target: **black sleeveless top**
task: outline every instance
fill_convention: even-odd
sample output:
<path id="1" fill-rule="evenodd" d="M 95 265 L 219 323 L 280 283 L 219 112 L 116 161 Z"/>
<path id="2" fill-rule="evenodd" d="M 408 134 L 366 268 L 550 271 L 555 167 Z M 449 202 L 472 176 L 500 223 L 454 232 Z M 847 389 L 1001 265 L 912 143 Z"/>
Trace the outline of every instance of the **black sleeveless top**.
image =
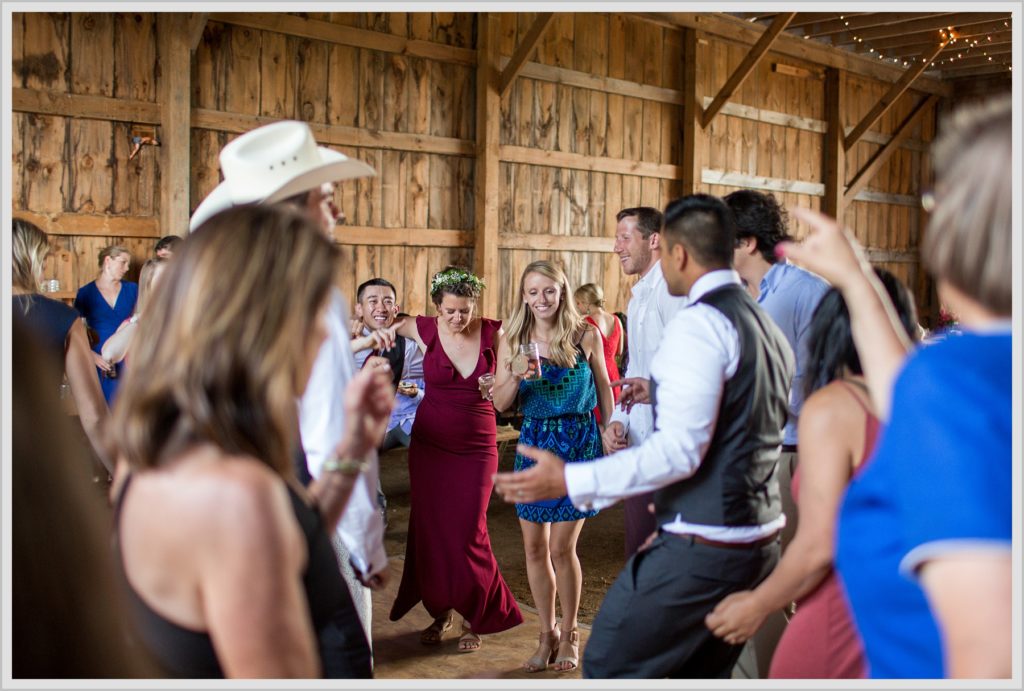
<path id="1" fill-rule="evenodd" d="M 70 330 L 79 315 L 77 311 L 61 302 L 36 294 L 13 295 L 13 312 L 33 333 L 36 337 L 47 349 L 47 357 L 58 358 L 60 372 L 64 372 L 64 358 L 67 338 Z"/>
<path id="2" fill-rule="evenodd" d="M 294 513 L 305 539 L 308 558 L 303 577 L 303 585 L 317 641 L 323 673 L 326 678 L 368 678 L 372 677 L 369 645 L 340 572 L 334 551 L 317 510 L 310 506 L 289 486 L 288 491 Z M 114 512 L 114 550 L 138 636 L 170 677 L 182 678 L 224 678 L 209 632 L 183 627 L 168 620 L 149 606 L 128 582 L 120 550 L 119 527 L 122 504 L 132 478 L 129 474 L 115 503 Z"/>

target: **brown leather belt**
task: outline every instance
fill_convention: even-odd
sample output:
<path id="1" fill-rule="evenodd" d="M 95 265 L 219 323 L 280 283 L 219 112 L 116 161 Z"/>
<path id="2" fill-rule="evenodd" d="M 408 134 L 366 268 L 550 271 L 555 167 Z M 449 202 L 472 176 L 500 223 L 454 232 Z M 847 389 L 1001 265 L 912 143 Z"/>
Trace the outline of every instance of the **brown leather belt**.
<path id="1" fill-rule="evenodd" d="M 690 539 L 694 543 L 715 547 L 727 549 L 749 549 L 761 547 L 770 544 L 779 538 L 781 531 L 777 531 L 765 537 L 752 542 L 737 543 L 712 540 L 695 534 L 682 534 L 667 532 L 668 534 L 676 537 Z"/>

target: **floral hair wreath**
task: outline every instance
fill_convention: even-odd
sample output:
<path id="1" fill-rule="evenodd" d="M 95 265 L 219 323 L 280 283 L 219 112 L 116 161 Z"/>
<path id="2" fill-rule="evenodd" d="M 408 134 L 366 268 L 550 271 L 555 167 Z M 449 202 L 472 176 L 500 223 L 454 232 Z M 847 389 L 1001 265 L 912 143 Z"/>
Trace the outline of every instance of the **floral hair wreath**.
<path id="1" fill-rule="evenodd" d="M 455 286 L 461 283 L 467 283 L 473 286 L 478 291 L 483 290 L 486 286 L 484 281 L 471 273 L 460 269 L 450 269 L 448 270 L 439 272 L 432 277 L 430 292 L 433 295 L 443 288 L 447 288 Z"/>

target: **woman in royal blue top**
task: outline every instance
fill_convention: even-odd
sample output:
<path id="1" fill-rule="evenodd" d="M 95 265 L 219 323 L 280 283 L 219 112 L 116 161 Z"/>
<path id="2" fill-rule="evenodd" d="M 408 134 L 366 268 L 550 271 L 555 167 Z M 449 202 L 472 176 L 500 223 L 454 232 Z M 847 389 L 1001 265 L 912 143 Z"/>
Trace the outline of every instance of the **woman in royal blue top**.
<path id="1" fill-rule="evenodd" d="M 924 200 L 931 215 L 921 249 L 924 266 L 935 276 L 941 301 L 959 316 L 963 331 L 907 356 L 908 347 L 888 320 L 891 306 L 881 297 L 856 243 L 828 218 L 799 209 L 797 214 L 815 229 L 802 247 L 790 245 L 783 252 L 832 281 L 849 303 L 855 338 L 874 401 L 885 424 L 874 461 L 861 476 L 852 481 L 840 513 L 836 562 L 864 643 L 872 678 L 1009 677 L 1012 670 L 1012 339 L 1011 332 L 1012 278 L 1011 100 L 1007 97 L 956 111 L 932 149 L 937 192 Z"/>
<path id="2" fill-rule="evenodd" d="M 122 280 L 131 266 L 131 256 L 126 248 L 114 244 L 103 249 L 99 255 L 100 274 L 96 280 L 81 287 L 76 295 L 74 306 L 98 336 L 98 340 L 93 346 L 94 358 L 105 399 L 111 404 L 116 391 L 122 367 L 120 363 L 115 365 L 103 359 L 100 353 L 103 344 L 134 311 L 138 295 L 138 284 Z"/>

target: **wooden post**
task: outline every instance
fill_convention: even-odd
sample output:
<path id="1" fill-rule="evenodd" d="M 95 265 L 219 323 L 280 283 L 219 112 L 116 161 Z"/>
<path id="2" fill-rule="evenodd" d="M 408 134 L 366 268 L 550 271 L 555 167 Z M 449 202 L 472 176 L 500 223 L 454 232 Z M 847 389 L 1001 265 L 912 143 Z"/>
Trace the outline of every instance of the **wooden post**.
<path id="1" fill-rule="evenodd" d="M 683 29 L 683 56 L 682 83 L 683 102 L 681 124 L 681 161 L 682 175 L 680 192 L 683 197 L 695 193 L 701 181 L 701 149 L 705 135 L 701 123 L 703 112 L 698 87 L 697 30 L 688 27 Z"/>
<path id="2" fill-rule="evenodd" d="M 484 278 L 488 285 L 478 306 L 480 314 L 494 318 L 498 311 L 499 282 L 498 229 L 500 118 L 500 97 L 498 89 L 499 67 L 499 18 L 493 13 L 479 13 L 478 18 L 478 61 L 476 75 L 476 95 L 477 117 L 476 123 L 475 202 L 475 232 L 474 265 L 476 274 Z"/>
<path id="3" fill-rule="evenodd" d="M 176 234 L 187 235 L 189 218 L 191 101 L 190 71 L 191 67 L 191 51 L 188 15 L 181 13 L 159 13 L 157 29 L 161 75 L 159 90 L 160 110 L 160 143 L 161 190 L 160 235 Z"/>
<path id="4" fill-rule="evenodd" d="M 823 156 L 823 172 L 825 191 L 822 203 L 822 211 L 836 219 L 842 226 L 843 220 L 845 181 L 845 158 L 843 117 L 846 85 L 846 71 L 836 68 L 826 68 L 824 91 L 825 99 L 825 115 L 827 126 L 824 139 Z"/>

